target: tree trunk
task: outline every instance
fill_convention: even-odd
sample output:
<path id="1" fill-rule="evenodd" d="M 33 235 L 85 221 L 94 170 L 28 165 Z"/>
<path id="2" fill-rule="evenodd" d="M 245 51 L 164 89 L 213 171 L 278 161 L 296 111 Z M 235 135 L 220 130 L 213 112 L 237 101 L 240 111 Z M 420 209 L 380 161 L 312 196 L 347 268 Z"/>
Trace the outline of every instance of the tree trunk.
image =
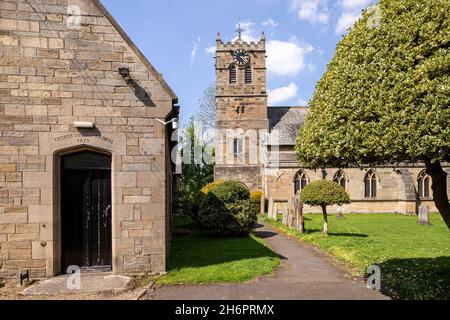
<path id="1" fill-rule="evenodd" d="M 443 169 L 439 162 L 433 163 L 427 159 L 425 162 L 427 174 L 432 178 L 432 186 L 434 201 L 436 206 L 443 218 L 449 229 L 450 229 L 450 205 L 448 196 L 447 191 L 447 173 Z"/>
<path id="2" fill-rule="evenodd" d="M 324 220 L 323 233 L 324 235 L 328 235 L 328 220 L 326 206 L 322 206 L 322 208 Z"/>

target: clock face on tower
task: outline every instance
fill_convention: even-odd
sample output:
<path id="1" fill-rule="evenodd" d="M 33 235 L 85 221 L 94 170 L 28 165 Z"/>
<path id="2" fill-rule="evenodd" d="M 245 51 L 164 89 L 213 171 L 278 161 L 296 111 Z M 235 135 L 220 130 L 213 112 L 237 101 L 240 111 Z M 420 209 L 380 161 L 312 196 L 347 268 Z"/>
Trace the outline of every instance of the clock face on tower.
<path id="1" fill-rule="evenodd" d="M 250 61 L 250 56 L 248 52 L 243 49 L 239 49 L 235 51 L 233 55 L 234 61 L 237 65 L 243 66 L 249 63 Z"/>

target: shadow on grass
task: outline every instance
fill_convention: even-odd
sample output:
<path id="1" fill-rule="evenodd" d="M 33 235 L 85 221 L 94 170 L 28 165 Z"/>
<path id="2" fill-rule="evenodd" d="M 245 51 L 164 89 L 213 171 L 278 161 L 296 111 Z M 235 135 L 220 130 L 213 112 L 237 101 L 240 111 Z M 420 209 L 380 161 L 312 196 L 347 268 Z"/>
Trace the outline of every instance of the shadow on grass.
<path id="1" fill-rule="evenodd" d="M 362 238 L 367 238 L 368 236 L 367 234 L 349 233 L 344 233 L 328 232 L 328 235 L 331 236 L 351 237 Z M 306 229 L 305 234 L 309 234 L 322 233 L 322 230 L 320 229 Z"/>
<path id="2" fill-rule="evenodd" d="M 362 238 L 367 238 L 368 236 L 367 234 L 351 233 L 342 233 L 330 232 L 329 230 L 328 235 L 331 236 L 351 237 Z M 306 229 L 304 233 L 307 234 L 323 233 L 323 229 L 308 228 L 308 224 L 306 224 Z M 304 217 L 304 222 L 312 221 L 312 219 L 310 218 Z M 282 221 L 282 217 L 278 217 L 277 223 L 281 223 Z"/>
<path id="3" fill-rule="evenodd" d="M 397 259 L 392 259 L 378 264 L 381 270 L 382 283 L 383 293 L 390 296 L 394 299 L 405 300 L 450 300 L 450 256 L 443 256 L 435 258 L 419 258 Z"/>
<path id="4" fill-rule="evenodd" d="M 177 237 L 172 239 L 172 247 L 168 265 L 169 271 L 182 268 L 191 267 L 193 268 L 198 267 L 210 266 L 224 263 L 249 259 L 262 258 L 278 258 L 279 256 L 270 249 L 254 238 L 250 236 L 234 237 L 229 238 L 212 236 L 201 230 L 187 218 L 183 218 L 173 224 L 178 228 L 188 228 L 192 234 Z"/>

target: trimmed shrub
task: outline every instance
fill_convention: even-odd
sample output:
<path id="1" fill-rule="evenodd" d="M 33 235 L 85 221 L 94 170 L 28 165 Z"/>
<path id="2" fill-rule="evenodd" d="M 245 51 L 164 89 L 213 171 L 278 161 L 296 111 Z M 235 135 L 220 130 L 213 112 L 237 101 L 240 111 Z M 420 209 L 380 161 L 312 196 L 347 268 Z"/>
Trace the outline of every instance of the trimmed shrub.
<path id="1" fill-rule="evenodd" d="M 225 182 L 224 180 L 219 180 L 208 184 L 201 189 L 198 193 L 196 198 L 191 208 L 190 207 L 189 215 L 192 219 L 193 221 L 199 225 L 201 225 L 201 224 L 198 217 L 198 213 L 201 202 L 209 192 L 219 186 Z"/>
<path id="2" fill-rule="evenodd" d="M 309 205 L 323 207 L 321 206 L 339 205 L 346 204 L 350 202 L 349 196 L 343 188 L 335 182 L 327 180 L 320 180 L 312 183 L 308 185 L 302 190 L 301 194 L 301 198 L 303 202 Z"/>
<path id="3" fill-rule="evenodd" d="M 223 202 L 229 203 L 240 200 L 245 200 L 250 198 L 250 193 L 247 187 L 239 182 L 235 181 L 226 181 L 216 187 L 212 189 L 208 194 L 212 193 Z"/>
<path id="4" fill-rule="evenodd" d="M 339 205 L 346 204 L 350 203 L 350 198 L 347 192 L 338 184 L 332 181 L 326 180 L 320 180 L 312 183 L 308 185 L 302 190 L 301 195 L 301 199 L 305 204 L 313 206 L 321 206 L 324 218 L 324 224 L 323 233 L 328 235 L 328 225 L 327 212 L 326 207 L 333 205 Z"/>
<path id="5" fill-rule="evenodd" d="M 198 221 L 203 227 L 214 233 L 224 235 L 240 235 L 247 234 L 252 228 L 257 221 L 258 207 L 253 200 L 250 199 L 250 192 L 245 186 L 238 182 L 234 181 L 226 181 L 209 191 L 201 202 L 198 215 Z"/>

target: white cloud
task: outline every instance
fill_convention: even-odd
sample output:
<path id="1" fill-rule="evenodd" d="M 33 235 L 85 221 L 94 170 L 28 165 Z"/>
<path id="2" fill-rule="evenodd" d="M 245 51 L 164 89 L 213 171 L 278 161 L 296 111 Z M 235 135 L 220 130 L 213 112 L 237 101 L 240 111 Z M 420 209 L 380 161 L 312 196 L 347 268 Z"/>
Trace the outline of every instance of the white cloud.
<path id="1" fill-rule="evenodd" d="M 298 102 L 299 106 L 308 106 L 309 104 L 310 103 L 306 100 L 301 98 L 299 98 Z"/>
<path id="2" fill-rule="evenodd" d="M 296 76 L 300 71 L 306 67 L 305 60 L 305 56 L 313 51 L 315 49 L 309 44 L 302 44 L 294 37 L 289 41 L 272 40 L 267 43 L 267 64 L 268 72 L 275 75 L 284 76 Z"/>
<path id="3" fill-rule="evenodd" d="M 246 42 L 255 42 L 259 41 L 259 40 L 256 33 L 255 27 L 255 23 L 254 23 L 250 21 L 243 21 L 245 22 L 240 22 L 236 24 L 236 28 L 240 27 L 242 30 L 241 39 Z M 238 40 L 238 37 L 236 37 L 231 41 L 235 41 Z"/>
<path id="4" fill-rule="evenodd" d="M 215 54 L 216 50 L 216 46 L 208 46 L 210 47 L 205 48 L 205 53 L 208 54 Z"/>
<path id="5" fill-rule="evenodd" d="M 359 12 L 353 12 L 349 11 L 351 12 L 343 12 L 339 18 L 335 29 L 336 34 L 340 34 L 343 33 L 352 26 L 357 21 L 358 21 L 361 15 Z"/>
<path id="6" fill-rule="evenodd" d="M 269 18 L 269 19 L 263 22 L 262 25 L 266 27 L 272 28 L 276 28 L 279 24 L 274 20 L 271 18 Z"/>
<path id="7" fill-rule="evenodd" d="M 269 91 L 269 105 L 273 106 L 280 103 L 285 102 L 296 97 L 298 92 L 298 86 L 294 83 L 292 83 L 287 86 L 283 87 L 282 87 L 272 90 Z"/>
<path id="8" fill-rule="evenodd" d="M 315 50 L 318 56 L 321 57 L 322 57 L 324 53 L 324 49 L 320 48 L 316 48 Z"/>
<path id="9" fill-rule="evenodd" d="M 375 0 L 341 0 L 337 1 L 323 0 L 290 0 L 290 9 L 295 12 L 300 20 L 304 20 L 309 22 L 312 24 L 320 24 L 324 25 L 326 29 L 332 13 L 339 14 L 335 11 L 341 10 L 335 27 L 335 33 L 340 34 L 345 33 L 361 16 L 361 11 L 369 6 Z"/>
<path id="10" fill-rule="evenodd" d="M 315 49 L 310 44 L 302 43 L 295 37 L 292 37 L 289 41 L 271 40 L 266 44 L 267 56 L 267 65 L 268 73 L 280 76 L 295 76 L 302 70 L 307 67 L 304 57 Z M 236 24 L 236 27 L 240 26 L 243 31 L 241 37 L 244 42 L 258 42 L 260 39 L 259 31 L 256 24 L 247 20 L 247 21 Z M 266 21 L 267 25 L 275 25 L 277 24 L 272 18 Z M 205 49 L 207 53 L 213 53 L 213 47 Z M 239 38 L 235 37 L 232 41 L 235 41 Z"/>
<path id="11" fill-rule="evenodd" d="M 328 4 L 328 0 L 290 0 L 290 4 L 291 10 L 296 12 L 299 19 L 308 21 L 313 24 L 319 23 L 327 25 L 329 19 Z"/>
<path id="12" fill-rule="evenodd" d="M 367 7 L 372 1 L 373 0 L 342 0 L 341 5 L 342 8 L 345 9 L 359 9 Z"/>
<path id="13" fill-rule="evenodd" d="M 190 55 L 190 65 L 192 66 L 195 61 L 197 55 L 197 51 L 198 47 L 199 46 L 201 42 L 201 38 L 200 37 L 194 42 L 193 47 L 193 48 Z"/>
<path id="14" fill-rule="evenodd" d="M 316 69 L 316 65 L 309 63 L 308 65 L 307 63 L 307 68 L 310 73 L 314 72 Z"/>
<path id="15" fill-rule="evenodd" d="M 335 33 L 340 34 L 344 33 L 351 27 L 360 19 L 361 15 L 361 11 L 369 6 L 372 2 L 372 0 L 343 0 L 339 3 L 342 9 L 342 12 L 339 18 L 335 28 Z"/>

